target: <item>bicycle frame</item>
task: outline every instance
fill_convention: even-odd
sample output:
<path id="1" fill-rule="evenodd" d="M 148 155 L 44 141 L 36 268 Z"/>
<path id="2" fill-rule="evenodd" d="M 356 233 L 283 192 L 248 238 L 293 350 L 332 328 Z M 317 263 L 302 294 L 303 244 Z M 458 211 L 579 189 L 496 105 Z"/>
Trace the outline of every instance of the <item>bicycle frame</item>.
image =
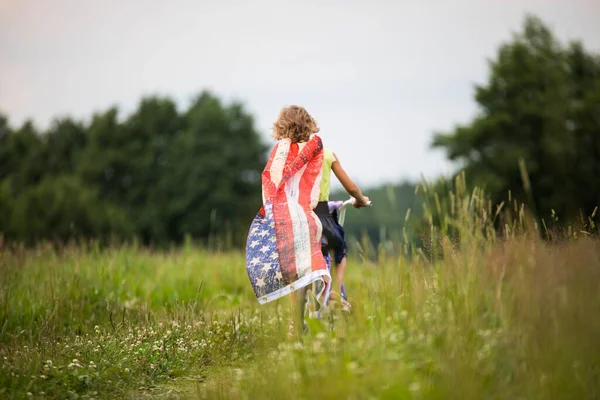
<path id="1" fill-rule="evenodd" d="M 342 203 L 338 205 L 334 205 L 330 212 L 337 209 L 338 215 L 338 222 L 342 227 L 345 220 L 346 208 L 349 206 L 354 204 L 355 200 L 354 198 L 351 198 L 343 202 L 339 201 L 333 203 Z M 310 306 L 306 305 L 305 308 L 305 312 L 308 312 L 309 317 L 313 317 L 320 318 L 322 309 L 321 307 L 316 311 L 311 311 Z M 331 272 L 331 255 L 326 253 L 325 258 L 327 267 Z M 342 283 L 342 293 L 339 294 L 346 297 L 345 288 Z M 305 302 L 310 304 L 310 299 L 306 298 L 308 291 L 305 291 Z M 370 200 L 367 204 L 367 206 L 372 206 L 372 202 Z M 314 290 L 314 284 L 312 285 Z"/>

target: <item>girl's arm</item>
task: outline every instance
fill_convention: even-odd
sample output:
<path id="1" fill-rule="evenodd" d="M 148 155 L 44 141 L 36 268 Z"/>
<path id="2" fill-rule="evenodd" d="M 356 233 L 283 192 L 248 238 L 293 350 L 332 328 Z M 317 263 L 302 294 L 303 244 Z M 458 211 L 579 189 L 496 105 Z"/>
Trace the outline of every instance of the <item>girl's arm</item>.
<path id="1" fill-rule="evenodd" d="M 358 186 L 350 178 L 342 167 L 336 155 L 334 153 L 334 160 L 332 164 L 332 170 L 344 188 L 352 197 L 356 199 L 354 206 L 358 208 L 366 206 L 369 200 L 369 198 L 363 195 Z"/>

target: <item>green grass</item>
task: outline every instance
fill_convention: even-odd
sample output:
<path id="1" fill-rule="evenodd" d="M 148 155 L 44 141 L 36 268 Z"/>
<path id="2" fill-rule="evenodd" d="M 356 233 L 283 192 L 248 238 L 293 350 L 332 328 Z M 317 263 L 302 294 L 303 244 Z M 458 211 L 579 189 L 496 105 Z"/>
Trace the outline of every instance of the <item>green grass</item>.
<path id="1" fill-rule="evenodd" d="M 4 251 L 0 263 L 0 399 L 43 398 L 59 399 L 84 398 L 334 399 L 600 399 L 600 242 L 592 236 L 572 234 L 559 242 L 541 241 L 523 217 L 503 227 L 501 236 L 492 235 L 492 222 L 481 193 L 456 196 L 438 214 L 445 215 L 443 229 L 432 230 L 424 250 L 398 246 L 398 251 L 351 257 L 349 261 L 347 285 L 353 308 L 352 314 L 333 311 L 322 320 L 309 320 L 309 332 L 298 341 L 288 337 L 289 299 L 259 306 L 247 278 L 242 252 L 216 253 L 192 246 L 169 252 L 155 252 L 131 246 L 101 250 L 92 246 L 67 248 L 57 252 L 41 246 L 37 249 Z"/>

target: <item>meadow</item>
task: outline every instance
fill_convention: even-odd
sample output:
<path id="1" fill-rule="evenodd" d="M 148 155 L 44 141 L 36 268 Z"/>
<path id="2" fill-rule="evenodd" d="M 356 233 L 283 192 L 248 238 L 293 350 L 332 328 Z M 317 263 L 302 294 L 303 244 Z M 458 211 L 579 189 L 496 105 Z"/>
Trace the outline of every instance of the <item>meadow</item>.
<path id="1" fill-rule="evenodd" d="M 309 330 L 301 339 L 288 337 L 289 301 L 287 297 L 260 307 L 247 280 L 243 252 L 212 250 L 188 243 L 181 248 L 161 251 L 142 248 L 134 244 L 104 248 L 93 245 L 73 245 L 58 249 L 42 244 L 33 249 L 6 247 L 0 258 L 0 399 L 107 399 L 124 398 L 289 399 L 600 399 L 600 244 L 591 228 L 571 229 L 555 240 L 542 240 L 539 226 L 529 223 L 515 203 L 514 220 L 500 228 L 492 223 L 499 213 L 477 192 L 452 195 L 449 204 L 431 203 L 443 217 L 442 230 L 431 229 L 424 249 L 398 243 L 394 251 L 374 249 L 352 242 L 355 251 L 349 260 L 347 284 L 352 313 L 333 310 L 320 320 L 308 320 Z"/>

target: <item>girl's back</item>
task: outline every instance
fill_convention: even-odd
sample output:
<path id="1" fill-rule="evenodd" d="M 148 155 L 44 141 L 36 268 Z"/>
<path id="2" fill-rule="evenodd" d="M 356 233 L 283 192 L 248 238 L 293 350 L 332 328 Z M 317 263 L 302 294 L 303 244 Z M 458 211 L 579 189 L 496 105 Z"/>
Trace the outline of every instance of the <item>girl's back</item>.
<path id="1" fill-rule="evenodd" d="M 283 110 L 275 126 L 275 136 L 278 140 L 271 153 L 262 175 L 263 206 L 252 223 L 248 237 L 246 252 L 247 271 L 256 295 L 261 303 L 269 302 L 300 289 L 316 281 L 322 281 L 324 289 L 318 298 L 326 302 L 331 278 L 321 252 L 320 239 L 321 226 L 313 209 L 318 203 L 320 191 L 319 178 L 322 172 L 323 158 L 323 146 L 315 123 L 304 109 L 294 106 Z"/>

